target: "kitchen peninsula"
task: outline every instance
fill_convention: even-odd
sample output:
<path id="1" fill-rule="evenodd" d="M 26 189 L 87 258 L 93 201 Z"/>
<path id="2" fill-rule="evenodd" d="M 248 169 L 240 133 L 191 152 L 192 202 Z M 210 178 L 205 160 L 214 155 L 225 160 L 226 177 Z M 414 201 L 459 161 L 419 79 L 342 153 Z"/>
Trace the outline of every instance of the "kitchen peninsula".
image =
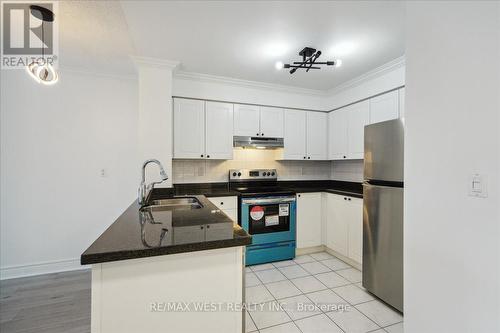
<path id="1" fill-rule="evenodd" d="M 92 265 L 92 314 L 91 333 L 112 332 L 242 332 L 244 327 L 244 312 L 240 310 L 226 311 L 219 309 L 215 311 L 197 311 L 194 307 L 200 304 L 239 304 L 243 303 L 244 246 L 251 243 L 251 236 L 231 220 L 203 195 L 178 198 L 161 194 L 161 200 L 142 209 L 136 201 L 82 254 L 80 263 Z"/>

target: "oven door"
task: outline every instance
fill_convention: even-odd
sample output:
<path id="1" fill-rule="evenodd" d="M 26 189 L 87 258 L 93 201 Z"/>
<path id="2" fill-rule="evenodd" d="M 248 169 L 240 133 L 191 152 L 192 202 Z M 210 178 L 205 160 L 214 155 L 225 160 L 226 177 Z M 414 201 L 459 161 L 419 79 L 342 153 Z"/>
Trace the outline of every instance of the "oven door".
<path id="1" fill-rule="evenodd" d="M 296 216 L 296 201 L 295 196 L 287 196 L 283 197 L 250 198 L 243 198 L 241 202 L 241 225 L 248 233 L 252 235 L 252 244 L 263 244 L 284 241 L 290 241 L 295 240 Z"/>

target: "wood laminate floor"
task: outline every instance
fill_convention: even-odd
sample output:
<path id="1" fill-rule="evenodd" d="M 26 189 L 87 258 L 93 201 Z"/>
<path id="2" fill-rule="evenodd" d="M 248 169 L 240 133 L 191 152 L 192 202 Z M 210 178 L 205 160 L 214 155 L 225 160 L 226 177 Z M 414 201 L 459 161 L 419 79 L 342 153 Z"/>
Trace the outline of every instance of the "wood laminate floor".
<path id="1" fill-rule="evenodd" d="M 49 274 L 38 276 L 0 281 L 0 333 L 32 332 L 43 333 L 47 332 L 54 333 L 86 333 L 90 332 L 91 277 L 90 270 Z"/>

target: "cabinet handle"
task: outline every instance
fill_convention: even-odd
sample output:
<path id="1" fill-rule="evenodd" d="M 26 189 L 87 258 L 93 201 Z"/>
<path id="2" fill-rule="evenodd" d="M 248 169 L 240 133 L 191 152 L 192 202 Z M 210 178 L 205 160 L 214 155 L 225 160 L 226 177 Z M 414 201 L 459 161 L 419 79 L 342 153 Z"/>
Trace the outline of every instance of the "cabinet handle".
<path id="1" fill-rule="evenodd" d="M 346 157 L 347 156 L 343 156 L 344 160 Z"/>
<path id="2" fill-rule="evenodd" d="M 200 226 L 200 229 L 203 229 L 203 226 Z"/>
<path id="3" fill-rule="evenodd" d="M 223 202 L 220 202 L 220 205 L 223 205 Z"/>
<path id="4" fill-rule="evenodd" d="M 307 158 L 310 159 L 310 157 Z"/>
<path id="5" fill-rule="evenodd" d="M 351 201 L 351 198 L 348 198 L 349 201 Z"/>
<path id="6" fill-rule="evenodd" d="M 255 134 L 258 136 L 259 136 L 259 133 Z"/>
<path id="7" fill-rule="evenodd" d="M 303 158 L 306 159 L 305 155 Z"/>
<path id="8" fill-rule="evenodd" d="M 210 158 L 210 155 L 207 155 L 207 158 Z"/>
<path id="9" fill-rule="evenodd" d="M 345 198 L 344 196 L 344 200 L 347 200 L 346 196 Z"/>
<path id="10" fill-rule="evenodd" d="M 261 133 L 261 136 L 264 136 L 264 133 Z"/>
<path id="11" fill-rule="evenodd" d="M 201 157 L 204 157 L 203 153 L 202 155 L 201 153 Z"/>
<path id="12" fill-rule="evenodd" d="M 299 197 L 301 197 L 300 193 L 298 196 Z"/>
<path id="13" fill-rule="evenodd" d="M 206 228 L 209 229 L 210 227 L 210 225 L 206 225 Z"/>

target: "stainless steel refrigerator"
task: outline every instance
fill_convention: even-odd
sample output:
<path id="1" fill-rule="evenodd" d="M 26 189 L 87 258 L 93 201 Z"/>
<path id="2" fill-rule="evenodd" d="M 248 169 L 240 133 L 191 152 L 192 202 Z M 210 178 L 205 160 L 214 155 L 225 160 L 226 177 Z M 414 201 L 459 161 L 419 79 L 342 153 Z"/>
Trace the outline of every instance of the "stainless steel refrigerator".
<path id="1" fill-rule="evenodd" d="M 363 212 L 363 285 L 367 290 L 403 313 L 403 201 L 404 185 L 403 181 L 404 163 L 404 126 L 402 120 L 398 119 L 365 126 L 364 139 L 365 150 L 364 155 Z"/>

